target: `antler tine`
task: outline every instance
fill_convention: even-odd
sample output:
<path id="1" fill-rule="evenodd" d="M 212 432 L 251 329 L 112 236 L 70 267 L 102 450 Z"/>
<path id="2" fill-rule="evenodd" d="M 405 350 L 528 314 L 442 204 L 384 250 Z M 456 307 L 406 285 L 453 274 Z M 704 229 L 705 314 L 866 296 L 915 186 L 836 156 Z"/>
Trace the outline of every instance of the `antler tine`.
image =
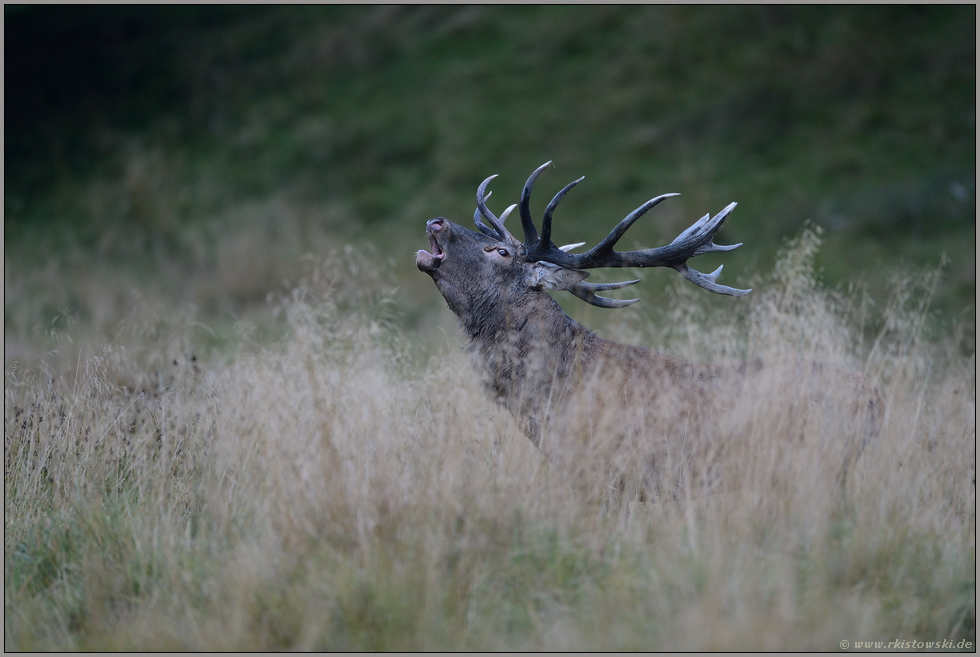
<path id="1" fill-rule="evenodd" d="M 552 220 L 553 214 L 559 203 L 566 194 L 574 187 L 584 180 L 584 176 L 566 185 L 561 191 L 559 191 L 547 206 L 542 219 L 542 230 L 540 240 L 541 244 L 551 244 Z"/>
<path id="2" fill-rule="evenodd" d="M 498 240 L 500 236 L 492 229 L 484 224 L 481 219 L 479 207 L 474 212 L 473 220 L 476 226 L 481 233 Z"/>
<path id="3" fill-rule="evenodd" d="M 477 207 L 474 211 L 473 219 L 476 226 L 480 232 L 495 239 L 499 239 L 500 237 L 498 233 L 493 229 L 485 225 L 481 218 L 480 200 L 482 196 L 484 207 L 487 199 L 491 196 L 492 192 L 489 193 L 484 196 L 478 191 L 477 196 Z M 477 189 L 483 189 L 488 182 L 494 178 L 492 176 Z"/>
<path id="4" fill-rule="evenodd" d="M 477 201 L 477 210 L 474 214 L 474 221 L 480 231 L 489 236 L 504 241 L 508 241 L 517 242 L 505 228 L 502 221 L 495 216 L 488 208 L 486 204 L 486 200 L 491 194 L 485 194 L 486 188 L 491 181 L 497 177 L 497 173 L 482 182 L 478 188 L 476 197 Z M 493 232 L 480 221 L 479 215 L 481 215 L 490 223 L 493 228 Z M 509 209 L 505 216 L 509 213 Z"/>
<path id="5" fill-rule="evenodd" d="M 667 193 L 654 198 L 648 201 L 633 211 L 616 226 L 603 240 L 587 253 L 582 256 L 590 256 L 594 258 L 606 253 L 611 254 L 615 253 L 613 247 L 631 226 L 648 211 L 668 198 L 681 195 L 677 193 Z"/>
<path id="6" fill-rule="evenodd" d="M 734 201 L 712 218 L 707 214 L 673 240 L 669 246 L 682 248 L 696 245 L 695 253 L 689 257 L 711 252 L 725 252 L 733 250 L 742 245 L 741 243 L 733 245 L 715 245 L 711 239 L 737 205 Z"/>
<path id="7" fill-rule="evenodd" d="M 507 207 L 500 216 L 499 219 L 501 226 L 505 226 L 505 222 L 510 215 L 514 209 L 518 207 L 517 204 L 513 204 Z"/>
<path id="8" fill-rule="evenodd" d="M 703 288 L 716 293 L 736 297 L 740 297 L 749 294 L 752 290 L 751 288 L 745 290 L 733 288 L 715 283 L 723 268 L 723 265 L 718 267 L 715 271 L 710 274 L 705 274 L 691 268 L 685 263 L 676 268 L 684 277 L 693 283 Z"/>
<path id="9" fill-rule="evenodd" d="M 525 238 L 525 245 L 529 245 L 537 243 L 538 239 L 537 231 L 530 213 L 530 199 L 533 185 L 542 172 L 548 167 L 552 165 L 552 161 L 548 161 L 540 166 L 530 175 L 523 188 L 520 200 L 520 212 L 522 227 Z"/>
<path id="10" fill-rule="evenodd" d="M 566 289 L 572 294 L 592 305 L 604 308 L 620 308 L 628 306 L 639 301 L 639 299 L 621 300 L 615 300 L 600 296 L 595 293 L 598 291 L 602 291 L 622 288 L 639 282 L 640 279 L 622 282 L 603 284 L 596 284 L 581 282 Z"/>

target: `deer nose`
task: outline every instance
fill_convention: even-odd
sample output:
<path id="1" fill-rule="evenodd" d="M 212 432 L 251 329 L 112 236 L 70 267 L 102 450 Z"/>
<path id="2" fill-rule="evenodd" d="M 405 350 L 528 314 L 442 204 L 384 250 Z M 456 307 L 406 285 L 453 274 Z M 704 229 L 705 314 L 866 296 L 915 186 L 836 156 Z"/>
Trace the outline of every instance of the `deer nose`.
<path id="1" fill-rule="evenodd" d="M 428 229 L 432 232 L 438 232 L 443 228 L 445 224 L 445 220 L 441 218 L 435 218 L 427 222 Z"/>

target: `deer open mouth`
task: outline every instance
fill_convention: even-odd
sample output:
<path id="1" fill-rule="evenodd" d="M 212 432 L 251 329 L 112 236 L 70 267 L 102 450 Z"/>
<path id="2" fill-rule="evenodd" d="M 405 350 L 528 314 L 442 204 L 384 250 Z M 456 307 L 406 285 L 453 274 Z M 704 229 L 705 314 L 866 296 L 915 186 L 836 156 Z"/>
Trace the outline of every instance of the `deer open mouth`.
<path id="1" fill-rule="evenodd" d="M 426 273 L 430 273 L 439 267 L 445 255 L 430 228 L 426 233 L 430 243 L 431 252 L 424 250 L 419 250 L 417 254 L 416 261 L 418 269 Z"/>

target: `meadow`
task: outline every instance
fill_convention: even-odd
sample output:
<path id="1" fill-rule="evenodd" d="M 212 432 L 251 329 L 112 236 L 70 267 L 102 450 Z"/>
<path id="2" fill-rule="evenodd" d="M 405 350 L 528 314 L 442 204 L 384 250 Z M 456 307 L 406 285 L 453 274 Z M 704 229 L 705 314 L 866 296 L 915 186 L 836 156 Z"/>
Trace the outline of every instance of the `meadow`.
<path id="1" fill-rule="evenodd" d="M 8 51 L 4 209 L 4 642 L 6 650 L 839 650 L 845 641 L 976 642 L 975 8 L 490 8 L 5 8 Z M 887 404 L 883 428 L 842 478 L 830 454 L 841 439 L 788 423 L 784 407 L 760 392 L 748 412 L 755 420 L 717 459 L 724 485 L 707 488 L 692 481 L 652 498 L 597 497 L 563 475 L 481 389 L 452 314 L 413 260 L 431 216 L 468 224 L 477 183 L 496 172 L 494 210 L 516 200 L 528 172 L 550 158 L 558 169 L 540 181 L 542 199 L 579 174 L 587 176 L 555 218 L 558 243 L 598 239 L 640 202 L 665 191 L 683 193 L 634 227 L 628 249 L 663 244 L 705 212 L 740 202 L 717 242 L 746 244 L 731 254 L 698 258 L 702 272 L 725 264 L 724 282 L 755 291 L 739 301 L 710 295 L 668 271 L 642 271 L 637 305 L 610 313 L 558 296 L 566 312 L 607 338 L 649 347 L 695 363 L 805 357 L 862 372 L 878 386 Z"/>
<path id="2" fill-rule="evenodd" d="M 822 465 L 814 435 L 797 442 L 781 431 L 779 407 L 759 398 L 760 421 L 726 465 L 732 477 L 753 483 L 710 494 L 696 488 L 612 511 L 559 476 L 503 412 L 487 400 L 454 337 L 426 350 L 399 328 L 386 282 L 351 252 L 310 264 L 304 279 L 276 304 L 284 332 L 278 340 L 256 340 L 243 325 L 240 344 L 221 361 L 202 362 L 192 350 L 194 323 L 177 316 L 131 325 L 97 354 L 58 369 L 7 367 L 5 387 L 5 641 L 8 649 L 159 650 L 704 649 L 835 650 L 841 640 L 975 640 L 975 360 L 927 337 L 924 317 L 936 274 L 898 281 L 881 329 L 872 344 L 860 340 L 860 303 L 822 290 L 812 273 L 817 236 L 808 231 L 786 249 L 764 292 L 732 315 L 677 285 L 670 309 L 648 312 L 620 330 L 689 360 L 796 353 L 863 370 L 878 382 L 888 405 L 883 431 L 852 470 L 843 489 Z"/>

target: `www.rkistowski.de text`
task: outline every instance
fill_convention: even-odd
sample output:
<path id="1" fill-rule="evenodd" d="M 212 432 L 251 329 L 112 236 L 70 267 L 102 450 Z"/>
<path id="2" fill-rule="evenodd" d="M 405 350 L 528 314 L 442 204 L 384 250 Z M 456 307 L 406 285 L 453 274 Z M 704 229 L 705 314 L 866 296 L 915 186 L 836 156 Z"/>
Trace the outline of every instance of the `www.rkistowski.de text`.
<path id="1" fill-rule="evenodd" d="M 859 641 L 851 642 L 847 640 L 842 640 L 839 645 L 842 650 L 847 650 L 852 648 L 856 650 L 879 649 L 891 650 L 944 649 L 973 650 L 974 645 L 972 641 L 964 640 L 933 640 L 929 641 L 915 640 L 871 641 Z"/>

